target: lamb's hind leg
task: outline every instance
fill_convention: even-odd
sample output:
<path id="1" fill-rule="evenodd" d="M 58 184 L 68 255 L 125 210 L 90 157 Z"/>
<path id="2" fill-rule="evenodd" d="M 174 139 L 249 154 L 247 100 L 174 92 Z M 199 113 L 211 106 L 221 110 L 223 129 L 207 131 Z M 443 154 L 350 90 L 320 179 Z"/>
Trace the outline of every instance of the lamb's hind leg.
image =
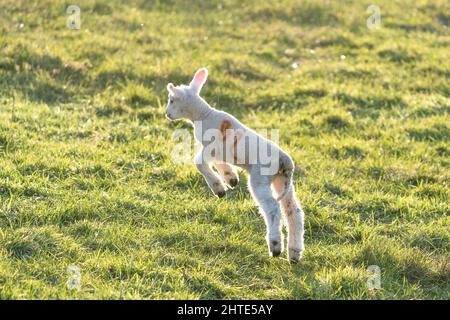
<path id="1" fill-rule="evenodd" d="M 287 223 L 288 235 L 288 259 L 292 262 L 297 262 L 300 260 L 304 250 L 304 213 L 295 195 L 295 189 L 293 185 L 291 185 L 290 189 L 284 197 L 280 201 L 281 210 L 284 218 Z M 284 182 L 282 177 L 277 177 L 273 182 L 273 186 L 277 194 L 281 193 L 284 186 Z"/>
<path id="2" fill-rule="evenodd" d="M 250 190 L 255 201 L 259 204 L 261 213 L 263 214 L 267 227 L 267 242 L 270 253 L 273 256 L 279 256 L 283 249 L 283 241 L 281 231 L 281 213 L 279 204 L 273 195 L 270 186 L 270 177 L 260 175 L 259 169 L 257 172 L 250 172 L 249 183 Z"/>

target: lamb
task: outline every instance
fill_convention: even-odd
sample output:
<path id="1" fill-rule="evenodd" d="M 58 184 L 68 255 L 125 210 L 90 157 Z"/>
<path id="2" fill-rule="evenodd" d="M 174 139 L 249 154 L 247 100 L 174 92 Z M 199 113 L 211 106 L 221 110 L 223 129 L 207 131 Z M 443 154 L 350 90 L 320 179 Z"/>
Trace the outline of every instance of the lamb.
<path id="1" fill-rule="evenodd" d="M 244 125 L 230 114 L 213 108 L 200 96 L 200 92 L 207 79 L 208 71 L 205 67 L 196 72 L 191 84 L 176 86 L 170 82 L 167 86 L 169 100 L 165 116 L 170 120 L 184 119 L 192 123 L 194 127 L 194 135 L 196 140 L 201 143 L 202 147 L 195 157 L 195 164 L 204 177 L 209 187 L 217 197 L 223 197 L 227 189 L 235 187 L 239 181 L 238 170 L 245 170 L 249 173 L 248 186 L 254 200 L 259 207 L 267 227 L 266 239 L 270 255 L 274 257 L 279 256 L 284 248 L 283 235 L 281 231 L 283 219 L 287 227 L 288 235 L 288 261 L 297 262 L 301 259 L 304 249 L 304 213 L 296 195 L 292 178 L 294 170 L 294 164 L 290 156 L 277 145 Z"/>

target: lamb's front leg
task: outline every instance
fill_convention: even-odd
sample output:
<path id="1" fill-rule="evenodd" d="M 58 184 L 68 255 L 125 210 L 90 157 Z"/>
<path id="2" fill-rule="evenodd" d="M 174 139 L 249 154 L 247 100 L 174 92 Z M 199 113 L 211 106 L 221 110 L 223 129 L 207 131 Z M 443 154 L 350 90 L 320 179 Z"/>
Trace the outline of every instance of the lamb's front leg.
<path id="1" fill-rule="evenodd" d="M 239 176 L 234 168 L 230 165 L 224 162 L 214 162 L 214 165 L 220 175 L 223 179 L 229 186 L 234 187 L 238 184 L 239 180 Z"/>
<path id="2" fill-rule="evenodd" d="M 203 155 L 204 153 L 204 148 L 195 156 L 195 162 L 197 169 L 201 172 L 205 179 L 209 187 L 213 192 L 217 196 L 220 198 L 225 196 L 226 187 L 222 181 L 220 176 L 211 169 L 211 163 L 209 159 Z"/>

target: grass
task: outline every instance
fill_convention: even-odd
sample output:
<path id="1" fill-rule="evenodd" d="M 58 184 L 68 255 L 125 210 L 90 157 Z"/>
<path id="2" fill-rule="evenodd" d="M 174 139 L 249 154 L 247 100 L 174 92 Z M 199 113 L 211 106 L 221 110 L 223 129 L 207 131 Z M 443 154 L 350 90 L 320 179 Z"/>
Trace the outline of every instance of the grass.
<path id="1" fill-rule="evenodd" d="M 449 82 L 450 10 L 448 0 L 379 1 L 382 29 L 370 30 L 366 27 L 368 1 L 278 1 L 271 4 L 258 1 L 76 1 L 81 10 L 81 30 L 69 30 L 66 26 L 67 1 L 43 1 L 7 0 L 0 3 L 0 299 L 182 299 L 450 299 L 449 136 L 450 86 Z M 295 184 L 306 213 L 306 252 L 300 265 L 289 265 L 286 259 L 269 259 L 264 239 L 265 227 L 245 186 L 245 179 L 223 199 L 215 199 L 194 166 L 175 166 L 171 159 L 172 135 L 176 128 L 189 128 L 186 124 L 165 121 L 166 82 L 188 83 L 197 67 L 208 66 L 211 76 L 202 93 L 211 105 L 232 113 L 255 129 L 280 128 L 281 145 L 296 160 Z M 66 287 L 69 265 L 81 268 L 81 289 L 72 291 Z M 367 289 L 368 265 L 379 265 L 381 272 L 381 289 Z"/>

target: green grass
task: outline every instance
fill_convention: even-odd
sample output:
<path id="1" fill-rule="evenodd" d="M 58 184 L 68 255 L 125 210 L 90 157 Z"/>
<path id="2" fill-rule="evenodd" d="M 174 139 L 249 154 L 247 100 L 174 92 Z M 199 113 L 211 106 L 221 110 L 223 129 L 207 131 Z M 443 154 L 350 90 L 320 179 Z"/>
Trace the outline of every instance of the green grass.
<path id="1" fill-rule="evenodd" d="M 446 0 L 376 1 L 381 10 L 382 29 L 370 31 L 366 26 L 368 1 L 277 1 L 271 4 L 255 0 L 193 1 L 43 1 L 7 0 L 0 5 L 0 299 L 42 298 L 175 299 L 185 298 L 352 299 L 450 299 L 450 207 L 449 203 L 450 105 L 450 5 Z M 285 258 L 269 259 L 264 238 L 266 228 L 245 186 L 245 179 L 223 199 L 215 199 L 194 166 L 175 166 L 171 158 L 172 134 L 176 128 L 188 128 L 188 124 L 167 122 L 164 117 L 167 82 L 187 83 L 198 67 L 207 66 L 211 74 L 202 94 L 214 106 L 230 112 L 255 129 L 280 128 L 281 145 L 296 160 L 295 184 L 306 214 L 306 252 L 300 265 L 290 265 Z M 80 31 L 66 29 L 67 5 L 80 5 L 82 26 Z M 68 265 L 79 265 L 83 282 L 79 291 L 66 288 Z M 368 290 L 368 265 L 378 265 L 381 270 L 381 290 Z"/>

